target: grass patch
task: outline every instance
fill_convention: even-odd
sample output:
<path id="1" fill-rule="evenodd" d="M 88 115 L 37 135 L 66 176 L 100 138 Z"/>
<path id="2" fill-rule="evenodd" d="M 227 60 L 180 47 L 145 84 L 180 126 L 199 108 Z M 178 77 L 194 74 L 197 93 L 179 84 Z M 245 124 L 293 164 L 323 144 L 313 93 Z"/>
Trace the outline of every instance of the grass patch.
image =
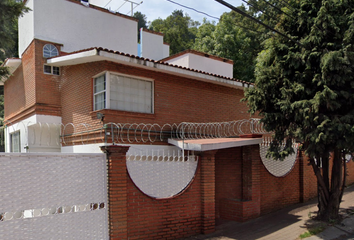
<path id="1" fill-rule="evenodd" d="M 318 226 L 313 228 L 310 228 L 308 231 L 300 235 L 300 238 L 303 239 L 311 236 L 316 235 L 321 232 L 325 230 L 326 227 L 323 225 Z"/>

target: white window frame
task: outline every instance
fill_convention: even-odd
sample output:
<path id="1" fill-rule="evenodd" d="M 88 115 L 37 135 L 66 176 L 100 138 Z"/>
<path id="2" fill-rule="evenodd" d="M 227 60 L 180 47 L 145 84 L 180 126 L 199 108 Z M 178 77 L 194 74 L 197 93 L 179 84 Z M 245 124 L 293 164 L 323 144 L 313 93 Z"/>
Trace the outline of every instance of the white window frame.
<path id="1" fill-rule="evenodd" d="M 43 57 L 45 58 L 49 58 L 54 57 L 59 55 L 59 52 L 57 48 L 52 44 L 45 44 L 43 47 Z"/>
<path id="2" fill-rule="evenodd" d="M 154 98 L 154 88 L 155 88 L 154 84 L 154 80 L 150 78 L 148 78 L 137 76 L 119 73 L 117 72 L 112 72 L 106 71 L 104 72 L 93 76 L 93 88 L 94 88 L 94 84 L 95 78 L 97 78 L 105 74 L 106 89 L 105 90 L 106 95 L 105 108 L 103 109 L 109 109 L 119 111 L 124 111 L 126 110 L 121 110 L 111 109 L 110 98 L 111 100 L 111 93 L 110 89 L 111 89 L 110 83 L 111 81 L 110 77 L 111 75 L 115 75 L 132 78 L 139 80 L 152 82 L 151 83 L 151 112 L 127 111 L 130 112 L 140 113 L 147 114 L 154 114 L 155 101 Z M 94 89 L 93 90 L 93 107 L 94 111 L 99 111 L 95 109 L 95 96 Z"/>
<path id="3" fill-rule="evenodd" d="M 20 130 L 16 130 L 18 131 L 15 131 L 11 133 L 10 134 L 10 152 L 14 152 L 14 148 L 13 145 L 14 147 L 13 137 L 16 135 L 18 135 L 18 152 L 21 152 L 21 135 Z"/>
<path id="4" fill-rule="evenodd" d="M 45 64 L 43 66 L 43 73 L 46 74 L 50 75 L 59 76 L 60 74 L 60 67 L 53 66 Z M 52 69 L 51 70 L 50 72 L 45 72 L 45 67 L 48 66 Z M 54 68 L 58 68 L 59 74 L 54 74 Z"/>
<path id="5" fill-rule="evenodd" d="M 100 74 L 93 77 L 93 109 L 94 111 L 103 110 L 101 109 L 95 109 L 96 104 L 95 100 L 95 96 L 99 95 L 100 94 L 105 93 L 105 102 L 104 106 L 105 105 L 103 109 L 107 109 L 108 108 L 107 105 L 108 105 L 107 102 L 107 98 L 108 98 L 107 96 L 109 91 L 106 90 L 108 89 L 107 82 L 107 74 L 106 72 L 103 74 Z M 96 78 L 103 76 L 104 75 L 105 75 L 105 89 L 102 91 L 95 93 L 95 82 Z"/>

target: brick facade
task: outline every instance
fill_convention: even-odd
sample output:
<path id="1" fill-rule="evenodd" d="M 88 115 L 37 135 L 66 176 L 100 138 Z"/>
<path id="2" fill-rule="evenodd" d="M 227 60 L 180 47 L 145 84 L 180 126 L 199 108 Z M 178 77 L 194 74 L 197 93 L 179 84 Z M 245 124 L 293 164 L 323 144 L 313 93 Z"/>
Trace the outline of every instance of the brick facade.
<path id="1" fill-rule="evenodd" d="M 49 42 L 42 41 L 34 39 L 22 56 L 22 63 L 9 79 L 4 83 L 4 100 L 6 103 L 4 111 L 5 111 L 5 121 L 14 122 L 20 121 L 34 114 L 48 115 L 57 116 L 61 115 L 60 109 L 61 101 L 59 88 L 60 76 L 44 74 L 43 69 L 46 60 L 43 56 L 43 46 Z M 50 43 L 55 45 L 60 50 L 60 44 Z"/>
<path id="2" fill-rule="evenodd" d="M 184 121 L 198 122 L 227 121 L 249 118 L 246 104 L 239 101 L 243 98 L 243 90 L 213 84 L 151 70 L 111 62 L 103 61 L 60 67 L 60 76 L 44 74 L 43 67 L 45 60 L 42 56 L 42 49 L 46 42 L 35 39 L 22 56 L 22 64 L 10 79 L 5 82 L 5 101 L 7 102 L 5 110 L 5 119 L 11 119 L 14 115 L 18 115 L 35 104 L 49 108 L 44 113 L 43 109 L 36 112 L 38 114 L 43 114 L 61 116 L 64 124 L 69 123 L 77 124 L 82 123 L 95 124 L 99 123 L 94 114 L 87 114 L 93 112 L 93 77 L 98 74 L 107 71 L 139 77 L 151 78 L 154 83 L 154 114 L 146 114 L 118 111 L 105 111 L 105 122 L 139 122 L 164 124 L 165 123 L 176 123 Z M 60 49 L 60 44 L 55 45 Z M 17 99 L 11 102 L 10 99 Z"/>
<path id="3" fill-rule="evenodd" d="M 125 162 L 125 153 L 129 147 L 113 146 L 108 146 L 101 148 L 107 153 L 109 168 L 109 197 L 110 229 L 111 239 L 176 239 L 203 233 L 209 233 L 214 231 L 216 219 L 225 219 L 243 222 L 290 205 L 314 198 L 317 193 L 317 183 L 311 168 L 308 164 L 307 159 L 299 156 L 292 171 L 284 177 L 273 177 L 264 167 L 260 158 L 258 145 L 245 146 L 201 153 L 198 167 L 194 178 L 188 187 L 180 195 L 166 199 L 154 199 L 141 192 L 135 185 L 127 173 Z M 354 170 L 354 162 L 348 162 L 348 171 Z M 350 177 L 347 182 L 352 182 Z"/>

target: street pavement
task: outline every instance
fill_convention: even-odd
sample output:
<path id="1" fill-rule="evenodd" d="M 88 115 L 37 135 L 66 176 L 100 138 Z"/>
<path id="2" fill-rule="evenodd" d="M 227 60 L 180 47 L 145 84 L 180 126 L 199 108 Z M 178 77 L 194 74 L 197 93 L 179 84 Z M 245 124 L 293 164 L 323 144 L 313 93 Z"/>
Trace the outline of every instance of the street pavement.
<path id="1" fill-rule="evenodd" d="M 312 217 L 316 215 L 317 207 L 317 199 L 315 199 L 306 203 L 298 204 L 258 218 L 244 223 L 240 223 L 231 221 L 219 223 L 214 233 L 206 235 L 200 235 L 184 239 L 187 240 L 253 240 L 257 239 L 266 240 L 300 240 L 300 235 L 308 231 L 308 229 L 313 228 L 322 224 L 327 229 L 316 235 L 304 239 L 307 240 L 354 240 L 354 186 L 352 186 L 347 188 L 344 194 L 340 210 L 344 219 L 340 224 L 334 225 L 325 224 L 314 220 Z"/>

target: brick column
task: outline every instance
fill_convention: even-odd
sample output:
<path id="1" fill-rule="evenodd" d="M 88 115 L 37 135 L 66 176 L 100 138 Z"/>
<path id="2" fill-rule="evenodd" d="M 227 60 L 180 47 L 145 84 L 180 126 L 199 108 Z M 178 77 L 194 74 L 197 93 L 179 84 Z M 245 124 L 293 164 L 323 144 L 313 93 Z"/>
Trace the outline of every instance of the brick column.
<path id="1" fill-rule="evenodd" d="M 201 160 L 201 172 L 200 170 L 201 176 L 201 192 L 202 214 L 202 233 L 207 234 L 215 231 L 215 155 L 217 151 L 207 151 L 202 153 Z"/>
<path id="2" fill-rule="evenodd" d="M 241 221 L 246 221 L 260 216 L 261 210 L 261 203 L 260 199 L 261 195 L 260 176 L 260 166 L 261 162 L 259 149 L 259 145 L 248 145 L 246 146 L 242 146 L 242 202 L 239 204 L 242 205 L 242 212 L 240 218 Z M 249 134 L 247 135 L 241 135 L 240 138 L 259 138 L 263 135 L 253 134 Z"/>
<path id="3" fill-rule="evenodd" d="M 119 146 L 114 145 L 110 146 L 102 146 L 101 150 L 106 153 L 108 161 L 108 203 L 109 225 L 109 234 L 111 240 L 124 240 L 128 239 L 127 212 L 127 180 L 126 157 L 126 153 L 130 147 L 126 146 Z"/>
<path id="4" fill-rule="evenodd" d="M 241 201 L 248 201 L 252 200 L 252 165 L 254 164 L 252 160 L 250 147 L 242 147 L 242 197 Z"/>
<path id="5" fill-rule="evenodd" d="M 298 152 L 297 160 L 299 163 L 299 173 L 300 189 L 299 194 L 300 202 L 306 202 L 313 198 L 317 196 L 317 179 L 315 175 L 311 165 L 310 165 L 308 156 L 306 156 L 304 152 Z"/>
<path id="6" fill-rule="evenodd" d="M 261 191 L 260 180 L 260 165 L 261 163 L 259 151 L 259 145 L 250 145 L 242 147 L 243 157 L 243 162 L 246 166 L 246 168 L 243 168 L 243 199 L 244 197 L 243 204 L 242 221 L 246 221 L 260 216 L 261 211 L 260 200 Z"/>

